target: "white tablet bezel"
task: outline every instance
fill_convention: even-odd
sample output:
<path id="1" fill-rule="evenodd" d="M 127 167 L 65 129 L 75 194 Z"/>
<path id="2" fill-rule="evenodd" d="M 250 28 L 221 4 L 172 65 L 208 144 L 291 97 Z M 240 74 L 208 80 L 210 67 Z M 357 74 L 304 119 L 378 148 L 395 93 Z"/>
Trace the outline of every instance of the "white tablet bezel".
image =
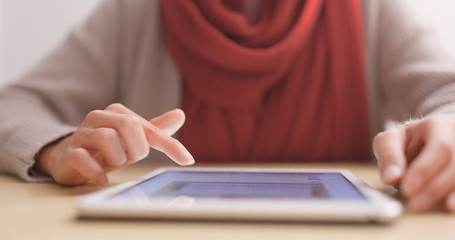
<path id="1" fill-rule="evenodd" d="M 171 167 L 169 168 L 160 168 L 150 173 L 131 181 L 115 186 L 81 197 L 77 204 L 79 216 L 85 218 L 115 218 L 156 219 L 196 219 L 245 220 L 294 221 L 308 221 L 349 222 L 390 222 L 400 216 L 402 212 L 402 204 L 395 199 L 381 192 L 370 187 L 350 171 L 343 169 L 299 169 L 277 168 L 243 168 L 201 167 Z M 227 199 L 205 200 L 198 199 L 198 205 L 189 207 L 187 202 L 181 203 L 177 201 L 166 207 L 156 207 L 151 205 L 124 203 L 109 203 L 105 200 L 113 195 L 166 171 L 187 171 L 232 172 L 266 172 L 289 173 L 339 173 L 350 182 L 366 197 L 367 201 L 332 200 L 272 199 L 261 200 L 243 199 L 231 200 Z"/>

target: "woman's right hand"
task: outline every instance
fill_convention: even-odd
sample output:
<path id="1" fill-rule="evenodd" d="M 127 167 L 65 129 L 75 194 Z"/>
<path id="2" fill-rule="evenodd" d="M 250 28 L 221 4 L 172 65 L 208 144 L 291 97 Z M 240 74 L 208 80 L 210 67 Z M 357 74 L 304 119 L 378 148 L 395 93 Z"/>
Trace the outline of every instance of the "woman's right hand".
<path id="1" fill-rule="evenodd" d="M 149 121 L 146 120 L 121 104 L 112 104 L 104 110 L 96 110 L 89 113 L 81 124 L 77 131 L 65 138 L 42 149 L 35 165 L 36 170 L 52 176 L 57 183 L 68 185 L 80 185 L 90 180 L 99 185 L 105 185 L 109 182 L 105 174 L 110 171 L 143 159 L 149 154 L 150 147 L 163 152 L 179 165 L 190 165 L 194 163 L 193 157 L 179 141 L 171 137 L 184 123 L 185 117 L 184 112 L 178 109 L 170 111 Z"/>

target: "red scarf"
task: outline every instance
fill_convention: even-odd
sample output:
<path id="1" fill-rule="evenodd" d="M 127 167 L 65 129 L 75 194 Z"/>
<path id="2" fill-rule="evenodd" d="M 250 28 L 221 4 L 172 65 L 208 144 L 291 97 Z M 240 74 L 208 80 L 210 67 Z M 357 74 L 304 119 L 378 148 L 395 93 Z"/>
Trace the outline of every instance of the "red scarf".
<path id="1" fill-rule="evenodd" d="M 289 0 L 283 1 L 265 0 L 262 6 L 259 23 L 251 25 L 245 15 L 236 8 L 238 0 L 160 0 L 161 5 L 165 43 L 184 81 L 182 107 L 188 119 L 180 132 L 180 139 L 199 162 L 244 161 L 330 161 L 367 159 L 370 155 L 369 119 L 365 73 L 363 24 L 359 0 Z"/>

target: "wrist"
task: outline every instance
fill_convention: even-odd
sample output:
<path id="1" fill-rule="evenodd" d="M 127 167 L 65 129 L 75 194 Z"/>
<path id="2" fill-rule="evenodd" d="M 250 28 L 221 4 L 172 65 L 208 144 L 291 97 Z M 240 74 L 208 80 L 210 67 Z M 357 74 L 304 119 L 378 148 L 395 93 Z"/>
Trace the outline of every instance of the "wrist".
<path id="1" fill-rule="evenodd" d="M 51 176 L 52 176 L 52 164 L 54 160 L 56 157 L 58 150 L 58 146 L 66 141 L 67 137 L 64 137 L 50 143 L 43 147 L 36 156 L 35 159 L 34 171 Z"/>

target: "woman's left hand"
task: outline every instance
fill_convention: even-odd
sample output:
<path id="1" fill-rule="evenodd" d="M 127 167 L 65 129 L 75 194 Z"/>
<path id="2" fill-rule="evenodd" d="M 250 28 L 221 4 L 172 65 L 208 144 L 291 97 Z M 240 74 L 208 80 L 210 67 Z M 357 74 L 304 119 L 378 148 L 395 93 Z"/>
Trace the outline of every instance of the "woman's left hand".
<path id="1" fill-rule="evenodd" d="M 455 213 L 455 120 L 442 116 L 432 116 L 398 128 L 380 133 L 374 138 L 373 145 L 373 149 L 379 164 L 380 173 L 384 182 L 391 185 L 401 183 L 401 188 L 405 196 L 407 196 L 411 208 L 416 211 L 425 211 L 440 203 L 444 203 L 448 212 Z"/>

